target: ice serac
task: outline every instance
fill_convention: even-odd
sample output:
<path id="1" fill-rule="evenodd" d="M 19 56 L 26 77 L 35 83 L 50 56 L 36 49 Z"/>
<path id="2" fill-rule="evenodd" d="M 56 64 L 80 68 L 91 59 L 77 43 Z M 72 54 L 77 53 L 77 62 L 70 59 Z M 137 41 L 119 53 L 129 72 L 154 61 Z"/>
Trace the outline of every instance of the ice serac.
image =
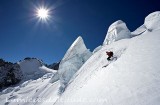
<path id="1" fill-rule="evenodd" d="M 155 30 L 160 29 L 160 11 L 155 11 L 157 12 L 154 12 L 148 15 L 145 19 L 144 25 L 148 28 L 147 29 L 151 30 Z"/>
<path id="2" fill-rule="evenodd" d="M 121 39 L 130 38 L 131 37 L 131 33 L 129 29 L 128 29 L 126 25 L 122 20 L 119 20 L 110 25 L 109 29 L 108 30 L 106 37 L 103 43 L 103 45 L 105 45 L 108 44 L 106 45 L 113 43 L 111 42 L 117 41 Z"/>
<path id="3" fill-rule="evenodd" d="M 143 25 L 142 25 L 134 31 L 130 34 L 132 34 L 132 36 L 144 34 L 144 33 L 154 31 L 160 29 L 160 11 L 155 11 L 157 12 L 154 12 L 150 14 L 145 18 L 144 23 Z"/>
<path id="4" fill-rule="evenodd" d="M 61 86 L 60 88 L 60 92 L 63 92 L 65 88 L 67 85 L 67 84 L 72 77 L 80 68 L 90 57 L 92 54 L 89 49 L 87 49 L 81 36 L 79 36 L 70 47 L 67 51 L 62 60 L 60 63 L 58 73 L 59 76 L 55 76 L 55 79 L 60 79 Z"/>

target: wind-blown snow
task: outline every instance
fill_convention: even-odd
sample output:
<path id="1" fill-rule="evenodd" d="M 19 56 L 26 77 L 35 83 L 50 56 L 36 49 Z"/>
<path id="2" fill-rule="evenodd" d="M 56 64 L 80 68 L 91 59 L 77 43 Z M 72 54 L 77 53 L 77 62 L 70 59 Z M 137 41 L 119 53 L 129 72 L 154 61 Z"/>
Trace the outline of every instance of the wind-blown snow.
<path id="1" fill-rule="evenodd" d="M 124 22 L 121 20 L 119 20 L 117 21 L 112 24 L 111 24 L 109 28 L 105 39 L 103 43 L 103 45 L 110 44 L 115 41 L 117 41 L 121 39 L 128 38 L 132 37 L 131 36 L 131 33 Z"/>

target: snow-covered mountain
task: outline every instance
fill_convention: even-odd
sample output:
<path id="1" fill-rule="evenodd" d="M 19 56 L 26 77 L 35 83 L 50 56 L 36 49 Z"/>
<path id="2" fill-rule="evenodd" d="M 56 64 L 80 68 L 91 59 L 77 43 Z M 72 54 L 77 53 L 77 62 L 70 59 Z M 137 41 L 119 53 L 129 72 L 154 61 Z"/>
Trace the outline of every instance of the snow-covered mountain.
<path id="1" fill-rule="evenodd" d="M 37 79 L 43 76 L 44 74 L 49 73 L 55 72 L 55 71 L 48 68 L 44 66 L 42 61 L 36 58 L 28 58 L 26 59 L 25 59 L 19 62 L 18 63 L 22 72 L 23 72 L 23 78 L 24 80 L 33 79 Z"/>
<path id="2" fill-rule="evenodd" d="M 49 73 L 54 73 L 57 71 L 48 68 L 44 66 L 43 62 L 40 60 L 36 58 L 25 58 L 25 59 L 20 61 L 16 63 L 7 62 L 2 59 L 0 59 L 0 88 L 5 88 L 12 85 L 16 85 L 17 83 L 21 82 L 21 83 L 27 80 L 33 79 L 37 79 L 43 76 L 44 74 Z"/>
<path id="3" fill-rule="evenodd" d="M 20 99 L 24 99 L 24 98 L 32 100 L 31 99 L 31 98 L 36 99 L 40 94 L 44 96 L 44 93 L 42 92 L 47 92 L 48 90 L 43 88 L 52 87 L 52 88 L 54 87 L 56 88 L 54 96 L 56 96 L 56 89 L 58 92 L 59 83 L 54 83 L 57 85 L 52 86 L 52 84 L 48 84 L 48 82 L 53 75 L 58 71 L 51 69 L 50 69 L 45 66 L 42 61 L 36 58 L 25 58 L 25 59 L 20 61 L 15 64 L 10 63 L 6 62 L 0 62 L 0 70 L 5 72 L 1 72 L 1 78 L 6 72 L 6 75 L 8 74 L 7 72 L 11 70 L 10 69 L 14 72 L 11 74 L 14 74 L 16 79 L 18 78 L 20 82 L 19 84 L 10 84 L 13 85 L 5 89 L 0 92 L 1 105 L 8 105 L 9 103 L 13 105 L 24 104 L 30 104 L 30 102 L 28 102 L 28 103 L 23 100 L 24 101 L 14 102 L 8 102 L 8 100 L 11 100 L 19 98 Z M 40 89 L 40 93 L 38 92 Z M 48 92 L 47 96 L 49 94 Z M 12 82 L 12 77 L 11 80 Z M 13 71 L 12 69 L 13 67 Z M 3 80 L 2 78 L 1 80 Z M 17 72 L 18 71 L 20 72 Z M 38 93 L 35 93 L 36 92 Z"/>
<path id="4" fill-rule="evenodd" d="M 10 87 L 2 91 L 0 97 L 0 101 L 2 105 L 67 105 L 160 105 L 160 71 L 159 67 L 160 63 L 160 46 L 158 46 L 160 42 L 160 11 L 157 11 L 148 15 L 145 19 L 144 24 L 138 28 L 134 32 L 130 32 L 125 23 L 121 21 L 118 21 L 112 24 L 108 30 L 106 37 L 103 44 L 95 49 L 93 54 L 87 49 L 81 37 L 78 37 L 68 50 L 66 53 L 59 66 L 59 70 L 54 76 L 54 73 L 48 73 L 44 75 L 44 76 L 34 80 L 29 80 L 15 87 Z M 113 59 L 111 61 L 107 61 L 106 51 L 113 51 L 114 55 Z M 62 87 L 64 92 L 59 95 L 58 92 Z"/>

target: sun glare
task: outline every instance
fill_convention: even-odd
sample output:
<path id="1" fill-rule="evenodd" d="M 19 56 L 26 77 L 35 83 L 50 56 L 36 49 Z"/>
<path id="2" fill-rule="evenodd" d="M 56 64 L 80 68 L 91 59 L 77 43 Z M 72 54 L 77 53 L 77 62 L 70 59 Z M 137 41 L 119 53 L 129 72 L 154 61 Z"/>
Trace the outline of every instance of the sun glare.
<path id="1" fill-rule="evenodd" d="M 37 14 L 36 14 L 39 19 L 42 20 L 47 20 L 48 19 L 50 15 L 49 14 L 49 10 L 44 8 L 41 8 L 37 9 Z"/>

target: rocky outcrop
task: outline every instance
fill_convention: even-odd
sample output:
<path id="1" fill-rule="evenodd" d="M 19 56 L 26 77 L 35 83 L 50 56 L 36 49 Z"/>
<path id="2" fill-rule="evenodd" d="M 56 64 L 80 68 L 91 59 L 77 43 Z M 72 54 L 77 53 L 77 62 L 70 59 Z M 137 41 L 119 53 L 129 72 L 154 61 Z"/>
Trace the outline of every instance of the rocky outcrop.
<path id="1" fill-rule="evenodd" d="M 0 59 L 0 88 L 5 87 L 9 87 L 7 86 L 18 84 L 16 83 L 20 82 L 23 77 L 23 74 L 21 70 L 19 65 L 16 63 L 7 62 L 2 59 Z"/>

